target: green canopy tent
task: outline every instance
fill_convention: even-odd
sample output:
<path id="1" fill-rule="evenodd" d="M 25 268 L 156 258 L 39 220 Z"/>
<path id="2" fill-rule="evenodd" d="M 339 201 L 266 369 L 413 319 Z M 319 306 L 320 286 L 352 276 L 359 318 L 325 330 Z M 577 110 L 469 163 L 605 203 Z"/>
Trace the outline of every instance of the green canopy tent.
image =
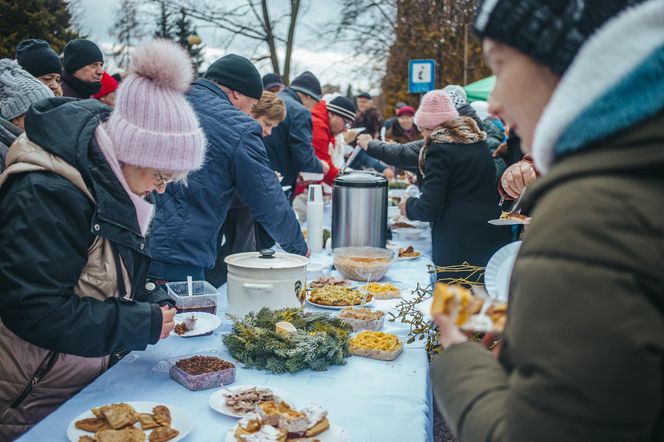
<path id="1" fill-rule="evenodd" d="M 479 101 L 477 100 L 487 101 L 490 94 L 494 87 L 496 81 L 495 76 L 490 76 L 472 83 L 465 86 L 464 89 L 466 91 L 468 102 Z"/>

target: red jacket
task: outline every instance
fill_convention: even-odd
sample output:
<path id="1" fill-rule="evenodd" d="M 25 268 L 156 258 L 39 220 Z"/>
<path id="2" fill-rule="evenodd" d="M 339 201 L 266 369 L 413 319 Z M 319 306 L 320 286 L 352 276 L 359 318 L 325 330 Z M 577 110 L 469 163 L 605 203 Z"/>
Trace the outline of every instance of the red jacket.
<path id="1" fill-rule="evenodd" d="M 334 166 L 330 152 L 330 145 L 335 146 L 335 138 L 330 129 L 329 116 L 326 106 L 325 100 L 320 100 L 311 110 L 313 127 L 312 132 L 312 144 L 314 148 L 316 156 L 321 160 L 329 164 L 330 168 L 322 181 L 332 186 L 334 180 L 340 171 Z M 307 186 L 302 185 L 298 185 L 295 194 L 303 193 Z"/>

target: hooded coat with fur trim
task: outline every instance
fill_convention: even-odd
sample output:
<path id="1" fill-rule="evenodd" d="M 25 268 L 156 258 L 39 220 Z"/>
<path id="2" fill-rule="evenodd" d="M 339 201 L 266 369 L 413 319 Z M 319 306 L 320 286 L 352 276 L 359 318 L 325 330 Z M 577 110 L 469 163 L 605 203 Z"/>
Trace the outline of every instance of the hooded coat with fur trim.
<path id="1" fill-rule="evenodd" d="M 465 262 L 484 267 L 493 253 L 509 241 L 510 233 L 508 228 L 487 224 L 489 220 L 500 216 L 499 199 L 494 182 L 495 168 L 493 160 L 484 140 L 486 136 L 478 127 L 476 122 L 468 117 L 459 117 L 435 131 L 420 152 L 420 171 L 422 175 L 421 197 L 408 199 L 406 210 L 408 219 L 432 222 L 433 261 L 436 265 L 443 266 L 457 265 Z"/>

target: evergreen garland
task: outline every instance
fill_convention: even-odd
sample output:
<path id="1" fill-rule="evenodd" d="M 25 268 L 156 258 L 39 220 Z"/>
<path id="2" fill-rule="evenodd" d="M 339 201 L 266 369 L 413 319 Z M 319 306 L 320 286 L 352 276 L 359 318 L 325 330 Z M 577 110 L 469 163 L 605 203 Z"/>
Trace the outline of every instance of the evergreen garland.
<path id="1" fill-rule="evenodd" d="M 231 333 L 223 337 L 223 341 L 232 356 L 243 363 L 248 368 L 264 369 L 276 373 L 296 372 L 308 368 L 318 371 L 325 371 L 329 365 L 345 365 L 344 359 L 349 356 L 348 339 L 352 330 L 350 326 L 338 319 L 323 313 L 305 312 L 301 309 L 272 310 L 268 308 L 262 308 L 258 313 L 252 312 L 242 318 L 231 315 L 227 315 L 233 322 L 233 328 Z M 285 336 L 276 333 L 276 322 L 287 321 L 294 325 L 298 331 Z"/>

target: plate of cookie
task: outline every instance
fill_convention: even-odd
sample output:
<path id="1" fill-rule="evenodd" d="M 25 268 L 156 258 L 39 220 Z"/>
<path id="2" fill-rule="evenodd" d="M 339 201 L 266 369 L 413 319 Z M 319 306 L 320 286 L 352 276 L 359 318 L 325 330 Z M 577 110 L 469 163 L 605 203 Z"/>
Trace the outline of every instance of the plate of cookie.
<path id="1" fill-rule="evenodd" d="M 285 395 L 279 390 L 263 386 L 251 385 L 238 385 L 240 386 L 225 387 L 212 394 L 209 399 L 209 406 L 214 410 L 222 414 L 232 417 L 241 418 L 252 412 L 254 412 L 258 403 L 268 401 L 280 402 L 285 399 Z"/>
<path id="2" fill-rule="evenodd" d="M 272 401 L 258 403 L 255 412 L 247 414 L 237 423 L 235 427 L 227 432 L 225 442 L 234 442 L 250 440 L 271 441 L 286 441 L 311 442 L 315 441 L 324 442 L 348 442 L 350 438 L 344 429 L 330 422 L 327 416 L 327 411 L 317 405 L 313 405 L 300 409 L 293 408 L 285 402 L 276 403 Z"/>
<path id="3" fill-rule="evenodd" d="M 190 433 L 193 427 L 193 422 L 186 412 L 180 408 L 155 402 L 137 401 L 130 401 L 105 405 L 93 408 L 77 416 L 69 425 L 67 429 L 67 437 L 72 442 L 114 442 L 118 441 L 129 442 L 174 442 L 182 439 Z"/>

